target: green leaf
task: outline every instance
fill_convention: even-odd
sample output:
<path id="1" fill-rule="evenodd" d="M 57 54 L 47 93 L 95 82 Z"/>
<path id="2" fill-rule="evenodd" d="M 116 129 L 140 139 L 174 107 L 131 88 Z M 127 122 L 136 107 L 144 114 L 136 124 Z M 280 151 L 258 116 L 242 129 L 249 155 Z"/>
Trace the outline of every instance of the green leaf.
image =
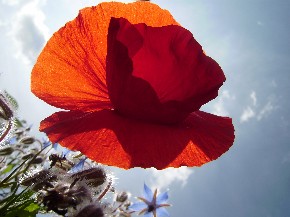
<path id="1" fill-rule="evenodd" d="M 28 205 L 24 210 L 28 211 L 29 212 L 34 212 L 39 210 L 39 205 L 35 203 L 32 203 Z"/>
<path id="2" fill-rule="evenodd" d="M 16 216 L 21 217 L 35 217 L 38 212 L 38 210 L 36 210 L 32 212 L 26 211 L 28 210 L 19 209 L 15 209 L 11 211 L 6 213 L 5 216 L 6 217 L 18 217 Z"/>
<path id="3" fill-rule="evenodd" d="M 12 199 L 12 201 L 10 201 L 3 207 L 1 207 L 0 212 L 3 216 L 8 217 L 6 216 L 17 217 L 15 216 L 24 217 L 34 217 L 38 213 L 40 209 L 39 205 L 35 203 L 33 199 L 31 199 L 31 197 L 33 193 L 32 191 L 25 191 L 24 189 L 24 193 L 21 193 Z"/>
<path id="4" fill-rule="evenodd" d="M 3 171 L 2 170 L 0 174 L 2 175 L 8 173 L 9 172 L 14 168 L 15 164 L 11 164 L 7 165 L 7 166 Z"/>
<path id="5" fill-rule="evenodd" d="M 13 202 L 17 196 L 16 193 L 20 185 L 17 185 L 17 186 L 13 192 L 11 192 L 11 194 L 2 200 L 0 202 L 0 213 L 4 212 L 3 211 L 4 209 L 5 211 L 8 206 L 9 208 L 9 203 L 11 203 L 11 200 Z"/>
<path id="6" fill-rule="evenodd" d="M 14 181 L 10 181 L 12 182 L 9 182 L 1 184 L 0 189 L 4 189 L 10 187 L 11 188 L 11 192 L 14 191 L 14 190 L 17 186 L 18 182 Z"/>
<path id="7" fill-rule="evenodd" d="M 14 174 L 15 176 L 15 173 L 19 171 L 24 164 L 25 164 L 28 159 L 26 160 L 25 160 L 17 167 L 3 180 L 0 182 L 0 188 L 1 186 L 1 185 L 5 183 L 11 179 L 11 177 L 12 179 Z M 24 171 L 25 172 L 27 169 Z"/>
<path id="8" fill-rule="evenodd" d="M 23 127 L 24 126 L 22 121 L 21 121 L 17 118 L 16 118 L 14 123 L 15 123 L 17 128 Z"/>

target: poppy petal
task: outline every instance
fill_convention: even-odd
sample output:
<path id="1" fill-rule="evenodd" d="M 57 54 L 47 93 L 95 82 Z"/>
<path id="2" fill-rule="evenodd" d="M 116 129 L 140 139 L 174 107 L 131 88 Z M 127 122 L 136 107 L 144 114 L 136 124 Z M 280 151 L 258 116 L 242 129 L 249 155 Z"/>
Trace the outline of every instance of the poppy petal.
<path id="1" fill-rule="evenodd" d="M 107 81 L 110 98 L 114 108 L 124 115 L 140 119 L 150 120 L 163 123 L 174 123 L 182 120 L 190 113 L 199 109 L 202 105 L 215 98 L 218 94 L 218 90 L 222 85 L 225 80 L 224 73 L 218 64 L 212 59 L 204 54 L 200 45 L 195 40 L 189 31 L 177 25 L 172 25 L 160 27 L 151 27 L 144 24 L 132 24 L 127 20 L 123 18 L 112 18 L 110 23 L 108 35 L 107 76 Z"/>
<path id="2" fill-rule="evenodd" d="M 109 99 L 105 76 L 107 47 L 107 36 L 109 24 L 111 17 L 125 17 L 133 23 L 137 23 L 144 22 L 152 26 L 160 26 L 172 24 L 177 24 L 169 12 L 152 3 L 144 2 L 137 2 L 129 4 L 114 2 L 104 2 L 95 7 L 91 7 L 81 10 L 77 18 L 69 22 L 52 36 L 41 53 L 32 71 L 31 82 L 31 89 L 34 94 L 48 103 L 54 106 L 65 109 L 72 110 L 93 111 L 112 107 Z"/>
<path id="3" fill-rule="evenodd" d="M 231 118 L 221 117 L 200 111 L 195 112 L 189 115 L 188 119 L 177 125 L 162 125 L 146 123 L 132 119 L 122 117 L 112 110 L 103 110 L 98 112 L 86 113 L 78 111 L 60 112 L 55 113 L 41 122 L 40 130 L 46 133 L 52 142 L 58 142 L 63 146 L 73 150 L 77 150 L 81 152 L 91 159 L 103 164 L 116 166 L 127 169 L 134 167 L 144 167 L 142 168 L 154 167 L 158 169 L 163 169 L 167 167 L 194 166 L 199 166 L 216 159 L 224 153 L 232 146 L 234 139 L 234 129 Z"/>

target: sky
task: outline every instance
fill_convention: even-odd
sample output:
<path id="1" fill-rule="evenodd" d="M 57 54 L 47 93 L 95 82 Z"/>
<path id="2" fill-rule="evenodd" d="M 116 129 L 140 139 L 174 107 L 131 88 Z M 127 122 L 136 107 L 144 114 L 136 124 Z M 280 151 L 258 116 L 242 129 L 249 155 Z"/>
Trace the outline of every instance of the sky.
<path id="1" fill-rule="evenodd" d="M 236 138 L 233 147 L 218 159 L 199 168 L 190 168 L 168 169 L 160 171 L 152 169 L 139 169 L 125 170 L 110 168 L 118 178 L 115 183 L 117 189 L 130 191 L 135 197 L 141 193 L 144 182 L 152 187 L 158 187 L 162 191 L 169 190 L 169 203 L 173 204 L 168 210 L 172 217 L 261 217 L 290 217 L 290 112 L 289 94 L 290 90 L 290 0 L 231 0 L 208 1 L 192 0 L 151 1 L 170 11 L 181 25 L 191 31 L 208 55 L 217 61 L 223 69 L 227 80 L 219 92 L 219 97 L 204 106 L 202 110 L 219 115 L 233 117 Z M 48 39 L 67 22 L 75 18 L 82 7 L 96 5 L 101 1 L 75 0 L 0 0 L 0 90 L 6 90 L 17 99 L 19 106 L 18 115 L 32 124 L 35 134 L 40 121 L 57 110 L 35 97 L 30 91 L 30 73 L 38 55 Z"/>

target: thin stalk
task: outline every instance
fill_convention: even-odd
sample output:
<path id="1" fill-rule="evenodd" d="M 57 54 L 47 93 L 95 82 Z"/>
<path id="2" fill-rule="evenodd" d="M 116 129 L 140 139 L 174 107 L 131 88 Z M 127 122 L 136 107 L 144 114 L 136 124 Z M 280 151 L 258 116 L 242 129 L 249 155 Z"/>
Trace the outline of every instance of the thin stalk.
<path id="1" fill-rule="evenodd" d="M 9 120 L 8 125 L 5 130 L 3 134 L 2 134 L 0 138 L 0 142 L 5 139 L 5 138 L 9 133 L 12 128 L 13 125 L 11 120 Z"/>

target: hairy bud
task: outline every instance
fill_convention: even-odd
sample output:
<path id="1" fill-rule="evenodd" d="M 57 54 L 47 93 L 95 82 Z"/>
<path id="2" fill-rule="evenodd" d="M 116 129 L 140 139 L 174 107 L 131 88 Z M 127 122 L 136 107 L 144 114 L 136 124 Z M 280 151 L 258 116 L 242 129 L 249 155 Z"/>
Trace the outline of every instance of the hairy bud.
<path id="1" fill-rule="evenodd" d="M 72 173 L 71 178 L 79 180 L 85 180 L 87 184 L 93 186 L 93 187 L 97 187 L 103 184 L 106 180 L 106 174 L 104 170 L 100 167 L 93 167 L 95 168 L 90 168 L 73 174 Z"/>
<path id="2" fill-rule="evenodd" d="M 125 202 L 128 198 L 128 196 L 127 192 L 121 192 L 121 193 L 117 195 L 116 200 L 116 201 L 121 203 Z"/>
<path id="3" fill-rule="evenodd" d="M 50 183 L 57 180 L 57 176 L 50 172 L 52 171 L 46 169 L 32 175 L 28 177 L 23 179 L 21 182 L 22 185 L 27 186 L 31 186 L 33 190 L 37 191 L 40 189 L 51 187 L 53 187 L 54 186 Z"/>
<path id="4" fill-rule="evenodd" d="M 94 204 L 91 204 L 83 208 L 75 217 L 103 217 L 105 216 L 102 208 L 98 203 Z"/>
<path id="5" fill-rule="evenodd" d="M 0 150 L 0 156 L 6 156 L 12 154 L 14 150 L 12 147 L 7 147 Z"/>
<path id="6" fill-rule="evenodd" d="M 33 137 L 27 136 L 29 137 L 24 137 L 20 139 L 19 143 L 26 144 L 33 144 L 35 142 L 35 138 Z"/>

